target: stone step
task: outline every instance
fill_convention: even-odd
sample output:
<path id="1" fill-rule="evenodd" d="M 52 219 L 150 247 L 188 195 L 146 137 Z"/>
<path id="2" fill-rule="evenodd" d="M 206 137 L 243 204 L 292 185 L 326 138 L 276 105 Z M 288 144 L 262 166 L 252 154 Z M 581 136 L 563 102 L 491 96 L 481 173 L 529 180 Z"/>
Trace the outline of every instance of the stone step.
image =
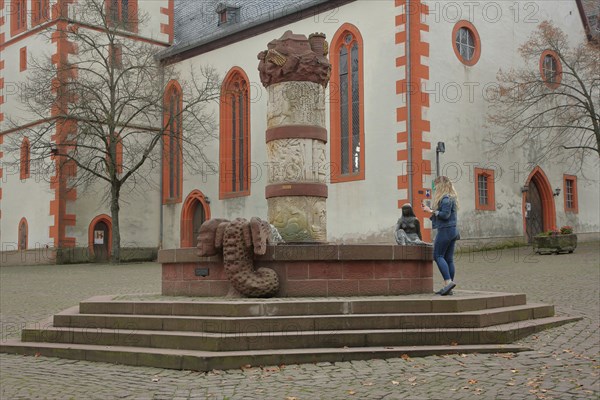
<path id="1" fill-rule="evenodd" d="M 554 306 L 541 304 L 530 304 L 456 313 L 368 314 L 321 315 L 305 316 L 218 317 L 205 317 L 158 315 L 80 314 L 76 306 L 54 316 L 53 327 L 59 327 L 172 331 L 186 331 L 220 333 L 257 332 L 288 332 L 307 331 L 377 329 L 454 328 L 479 328 L 499 324 L 554 316 Z"/>
<path id="2" fill-rule="evenodd" d="M 353 330 L 340 331 L 328 329 L 317 331 L 263 332 L 248 332 L 225 333 L 137 330 L 126 329 L 60 328 L 51 326 L 40 328 L 27 328 L 22 331 L 22 342 L 47 342 L 81 344 L 91 344 L 105 346 L 125 346 L 213 351 L 239 351 L 277 349 L 335 347 L 408 346 L 428 346 L 458 344 L 464 345 L 483 344 L 503 344 L 510 343 L 538 331 L 576 320 L 579 318 L 559 317 L 549 317 L 516 322 L 481 328 L 399 329 Z"/>
<path id="3" fill-rule="evenodd" d="M 333 315 L 342 314 L 422 313 L 446 313 L 472 311 L 526 304 L 526 294 L 457 291 L 455 296 L 422 295 L 332 298 L 264 299 L 257 300 L 245 299 L 228 299 L 216 298 L 212 301 L 200 298 L 196 301 L 136 301 L 114 300 L 115 296 L 98 296 L 79 303 L 81 314 L 158 315 L 250 317 L 263 316 Z"/>
<path id="4" fill-rule="evenodd" d="M 400 357 L 421 357 L 435 355 L 481 353 L 512 353 L 531 350 L 525 347 L 516 345 L 475 345 L 404 347 L 323 348 L 228 352 L 213 352 L 116 346 L 105 346 L 78 344 L 40 343 L 22 342 L 15 340 L 5 340 L 0 343 L 0 352 L 20 355 L 52 357 L 137 366 L 202 371 L 221 370 L 265 366 L 275 366 L 305 363 L 330 362 L 338 362 L 358 360 L 381 359 Z"/>

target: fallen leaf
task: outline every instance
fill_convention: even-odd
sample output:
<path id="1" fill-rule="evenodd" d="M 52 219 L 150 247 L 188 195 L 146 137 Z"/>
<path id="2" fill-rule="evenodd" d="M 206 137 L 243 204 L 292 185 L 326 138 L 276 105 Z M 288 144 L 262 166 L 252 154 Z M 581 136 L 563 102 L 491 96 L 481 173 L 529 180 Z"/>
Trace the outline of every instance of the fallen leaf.
<path id="1" fill-rule="evenodd" d="M 160 378 L 158 376 L 154 376 L 152 379 L 152 382 L 159 382 Z"/>
<path id="2" fill-rule="evenodd" d="M 517 369 L 511 369 L 511 372 L 513 373 L 517 373 L 520 371 Z"/>
<path id="3" fill-rule="evenodd" d="M 474 384 L 478 383 L 478 381 L 474 379 L 471 379 L 467 382 L 470 384 Z"/>
<path id="4" fill-rule="evenodd" d="M 410 382 L 412 382 L 416 381 L 417 377 L 412 377 L 408 378 L 409 383 Z"/>
<path id="5" fill-rule="evenodd" d="M 503 354 L 498 354 L 498 356 L 504 358 L 508 359 L 512 359 L 514 358 L 514 354 L 512 353 L 505 353 Z"/>
<path id="6" fill-rule="evenodd" d="M 401 358 L 404 360 L 408 361 L 409 359 L 410 361 L 410 356 L 409 358 L 408 354 L 402 354 Z"/>
<path id="7" fill-rule="evenodd" d="M 348 390 L 347 392 L 349 395 L 353 395 L 357 393 L 356 392 L 352 390 Z"/>
<path id="8" fill-rule="evenodd" d="M 298 398 L 294 397 L 286 397 L 286 399 L 284 400 L 298 400 Z"/>
<path id="9" fill-rule="evenodd" d="M 390 382 L 394 385 L 398 385 L 401 383 L 398 381 L 394 381 L 394 380 Z"/>
<path id="10" fill-rule="evenodd" d="M 372 386 L 375 384 L 372 382 L 365 382 L 361 384 L 364 386 Z"/>
<path id="11" fill-rule="evenodd" d="M 513 386 L 516 384 L 513 382 L 508 382 L 507 385 L 509 386 Z"/>
<path id="12" fill-rule="evenodd" d="M 453 341 L 449 344 L 452 346 L 458 346 L 458 343 L 454 341 Z"/>
<path id="13" fill-rule="evenodd" d="M 36 351 L 35 356 L 36 358 L 41 356 L 41 353 L 37 352 Z"/>

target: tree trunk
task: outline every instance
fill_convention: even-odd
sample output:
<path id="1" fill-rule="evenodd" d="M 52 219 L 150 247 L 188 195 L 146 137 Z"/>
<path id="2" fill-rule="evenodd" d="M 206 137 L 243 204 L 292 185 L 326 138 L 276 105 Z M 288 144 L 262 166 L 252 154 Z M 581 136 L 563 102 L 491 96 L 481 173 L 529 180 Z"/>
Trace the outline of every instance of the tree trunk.
<path id="1" fill-rule="evenodd" d="M 119 214 L 120 208 L 119 204 L 120 188 L 116 185 L 112 184 L 111 187 L 111 207 L 112 229 L 112 246 L 111 263 L 116 264 L 120 263 L 121 258 L 120 237 L 120 233 Z"/>

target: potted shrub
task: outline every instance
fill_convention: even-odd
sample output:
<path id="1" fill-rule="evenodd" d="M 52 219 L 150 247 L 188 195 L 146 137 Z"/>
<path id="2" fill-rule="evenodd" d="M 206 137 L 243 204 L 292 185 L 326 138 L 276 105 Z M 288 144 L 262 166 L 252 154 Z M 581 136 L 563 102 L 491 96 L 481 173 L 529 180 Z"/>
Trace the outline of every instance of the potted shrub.
<path id="1" fill-rule="evenodd" d="M 548 254 L 553 253 L 557 254 L 564 252 L 573 253 L 573 252 L 577 246 L 577 235 L 573 233 L 573 227 L 569 226 L 564 226 L 559 229 L 554 228 L 547 232 L 544 232 L 534 237 L 533 246 L 534 244 L 534 252 L 541 254 Z"/>

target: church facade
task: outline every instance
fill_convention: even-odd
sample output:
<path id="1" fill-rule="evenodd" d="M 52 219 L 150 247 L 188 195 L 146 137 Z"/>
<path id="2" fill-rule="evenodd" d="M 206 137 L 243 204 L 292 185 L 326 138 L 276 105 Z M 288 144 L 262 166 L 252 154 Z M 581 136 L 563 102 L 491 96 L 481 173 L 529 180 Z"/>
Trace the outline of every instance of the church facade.
<path id="1" fill-rule="evenodd" d="M 519 148 L 493 156 L 489 139 L 493 127 L 488 126 L 489 90 L 497 84 L 496 73 L 523 65 L 517 50 L 543 20 L 550 21 L 567 33 L 573 45 L 589 39 L 589 18 L 581 1 L 467 2 L 390 0 L 224 1 L 121 1 L 113 3 L 150 14 L 149 25 L 130 35 L 131 40 L 151 40 L 161 47 L 159 62 L 174 67 L 183 79 L 190 78 L 190 71 L 209 64 L 221 74 L 221 99 L 211 106 L 218 122 L 216 137 L 206 148 L 207 159 L 188 169 L 181 155 L 166 154 L 153 172 L 158 185 L 124 195 L 121 211 L 122 247 L 134 249 L 193 247 L 199 226 L 206 218 L 267 217 L 266 187 L 268 174 L 278 174 L 296 182 L 312 171 L 269 163 L 266 144 L 268 91 L 260 84 L 257 54 L 287 31 L 297 34 L 325 33 L 328 43 L 327 55 L 333 68 L 326 94 L 325 124 L 328 134 L 325 159 L 318 165 L 328 186 L 326 218 L 329 241 L 340 243 L 394 243 L 393 227 L 404 204 L 411 203 L 422 224 L 424 240 L 431 240 L 431 226 L 419 205 L 432 199 L 432 183 L 438 171 L 452 179 L 460 197 L 459 224 L 463 243 L 522 241 L 540 232 L 565 225 L 572 226 L 581 239 L 597 239 L 600 225 L 597 201 L 600 190 L 600 177 L 597 168 L 572 169 L 572 165 L 552 159 L 537 164 L 535 149 Z M 0 223 L 4 262 L 43 262 L 54 259 L 53 250 L 59 247 L 78 249 L 84 254 L 99 248 L 98 231 L 108 247 L 111 226 L 110 209 L 98 194 L 107 189 L 98 184 L 93 190 L 65 196 L 52 180 L 36 179 L 34 170 L 24 174 L 23 152 L 10 154 L 0 149 L 1 160 L 20 167 L 3 168 Z M 39 25 L 55 23 L 53 15 L 36 25 L 30 14 L 22 28 L 12 29 L 19 15 L 12 3 L 21 3 L 30 10 L 38 2 L 4 0 L 0 60 L 2 101 L 0 145 L 18 130 L 5 121 L 20 114 L 16 96 L 10 96 L 10 84 L 25 78 L 22 54 L 33 57 L 54 51 L 69 58 L 68 44 L 47 43 L 34 34 Z M 309 151 L 299 151 L 295 156 L 314 166 L 318 162 Z M 302 109 L 308 99 L 298 92 L 297 105 Z M 67 8 L 75 5 L 73 1 L 57 0 Z"/>

